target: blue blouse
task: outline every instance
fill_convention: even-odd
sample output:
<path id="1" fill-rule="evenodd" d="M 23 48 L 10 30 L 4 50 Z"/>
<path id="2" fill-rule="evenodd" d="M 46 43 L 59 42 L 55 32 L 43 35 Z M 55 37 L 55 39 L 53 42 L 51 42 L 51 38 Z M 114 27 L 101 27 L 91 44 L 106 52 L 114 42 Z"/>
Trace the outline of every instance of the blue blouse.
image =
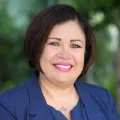
<path id="1" fill-rule="evenodd" d="M 75 107 L 70 111 L 71 119 L 74 120 L 81 120 L 79 119 L 83 118 L 86 116 L 85 113 L 83 105 L 81 100 L 79 100 L 79 101 Z M 52 107 L 53 106 L 48 105 L 51 113 L 54 120 L 67 120 L 67 118 L 59 111 Z M 84 116 L 84 117 L 83 117 L 83 116 Z"/>

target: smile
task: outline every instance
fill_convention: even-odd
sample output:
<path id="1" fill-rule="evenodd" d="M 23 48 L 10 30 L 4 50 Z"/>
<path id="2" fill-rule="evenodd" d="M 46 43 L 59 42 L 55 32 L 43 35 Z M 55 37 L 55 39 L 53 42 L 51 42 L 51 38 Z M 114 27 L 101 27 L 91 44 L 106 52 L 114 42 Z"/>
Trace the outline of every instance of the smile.
<path id="1" fill-rule="evenodd" d="M 67 72 L 71 70 L 72 69 L 72 65 L 68 65 L 58 64 L 54 64 L 54 67 L 58 70 L 62 72 Z"/>
<path id="2" fill-rule="evenodd" d="M 70 68 L 72 66 L 68 66 L 60 65 L 55 65 L 58 67 L 65 69 Z"/>

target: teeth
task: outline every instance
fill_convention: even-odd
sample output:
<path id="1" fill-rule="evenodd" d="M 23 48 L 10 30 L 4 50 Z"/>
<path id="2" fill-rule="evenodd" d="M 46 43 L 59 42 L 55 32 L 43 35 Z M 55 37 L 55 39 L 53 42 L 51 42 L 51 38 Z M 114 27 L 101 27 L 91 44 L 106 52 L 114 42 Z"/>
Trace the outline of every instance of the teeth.
<path id="1" fill-rule="evenodd" d="M 68 66 L 60 65 L 55 65 L 61 68 L 70 68 L 72 66 Z"/>

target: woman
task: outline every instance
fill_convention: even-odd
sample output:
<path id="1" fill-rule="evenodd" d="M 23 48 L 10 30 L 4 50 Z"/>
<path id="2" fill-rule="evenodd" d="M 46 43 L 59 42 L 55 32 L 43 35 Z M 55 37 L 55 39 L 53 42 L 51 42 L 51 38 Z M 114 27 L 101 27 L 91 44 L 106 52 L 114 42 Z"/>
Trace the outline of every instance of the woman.
<path id="1" fill-rule="evenodd" d="M 24 46 L 25 53 L 29 61 L 30 65 L 36 69 L 36 74 L 32 76 L 30 80 L 25 84 L 7 91 L 1 94 L 0 99 L 0 120 L 97 120 L 119 120 L 117 111 L 112 97 L 109 92 L 105 89 L 89 84 L 85 83 L 81 83 L 78 79 L 85 75 L 89 68 L 93 62 L 95 57 L 95 39 L 92 31 L 89 25 L 83 16 L 79 13 L 72 7 L 68 5 L 55 5 L 47 8 L 41 11 L 35 18 L 28 28 L 26 35 Z"/>

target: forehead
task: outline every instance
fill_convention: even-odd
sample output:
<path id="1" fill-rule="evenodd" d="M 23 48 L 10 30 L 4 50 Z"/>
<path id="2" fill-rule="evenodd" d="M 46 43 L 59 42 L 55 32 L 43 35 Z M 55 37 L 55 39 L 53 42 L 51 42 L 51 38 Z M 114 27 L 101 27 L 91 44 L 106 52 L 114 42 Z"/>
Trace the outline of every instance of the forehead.
<path id="1" fill-rule="evenodd" d="M 80 24 L 75 20 L 69 20 L 71 21 L 67 21 L 63 23 L 55 25 L 51 31 L 49 37 L 58 37 L 62 39 L 78 39 L 85 40 L 85 35 L 83 30 Z"/>

